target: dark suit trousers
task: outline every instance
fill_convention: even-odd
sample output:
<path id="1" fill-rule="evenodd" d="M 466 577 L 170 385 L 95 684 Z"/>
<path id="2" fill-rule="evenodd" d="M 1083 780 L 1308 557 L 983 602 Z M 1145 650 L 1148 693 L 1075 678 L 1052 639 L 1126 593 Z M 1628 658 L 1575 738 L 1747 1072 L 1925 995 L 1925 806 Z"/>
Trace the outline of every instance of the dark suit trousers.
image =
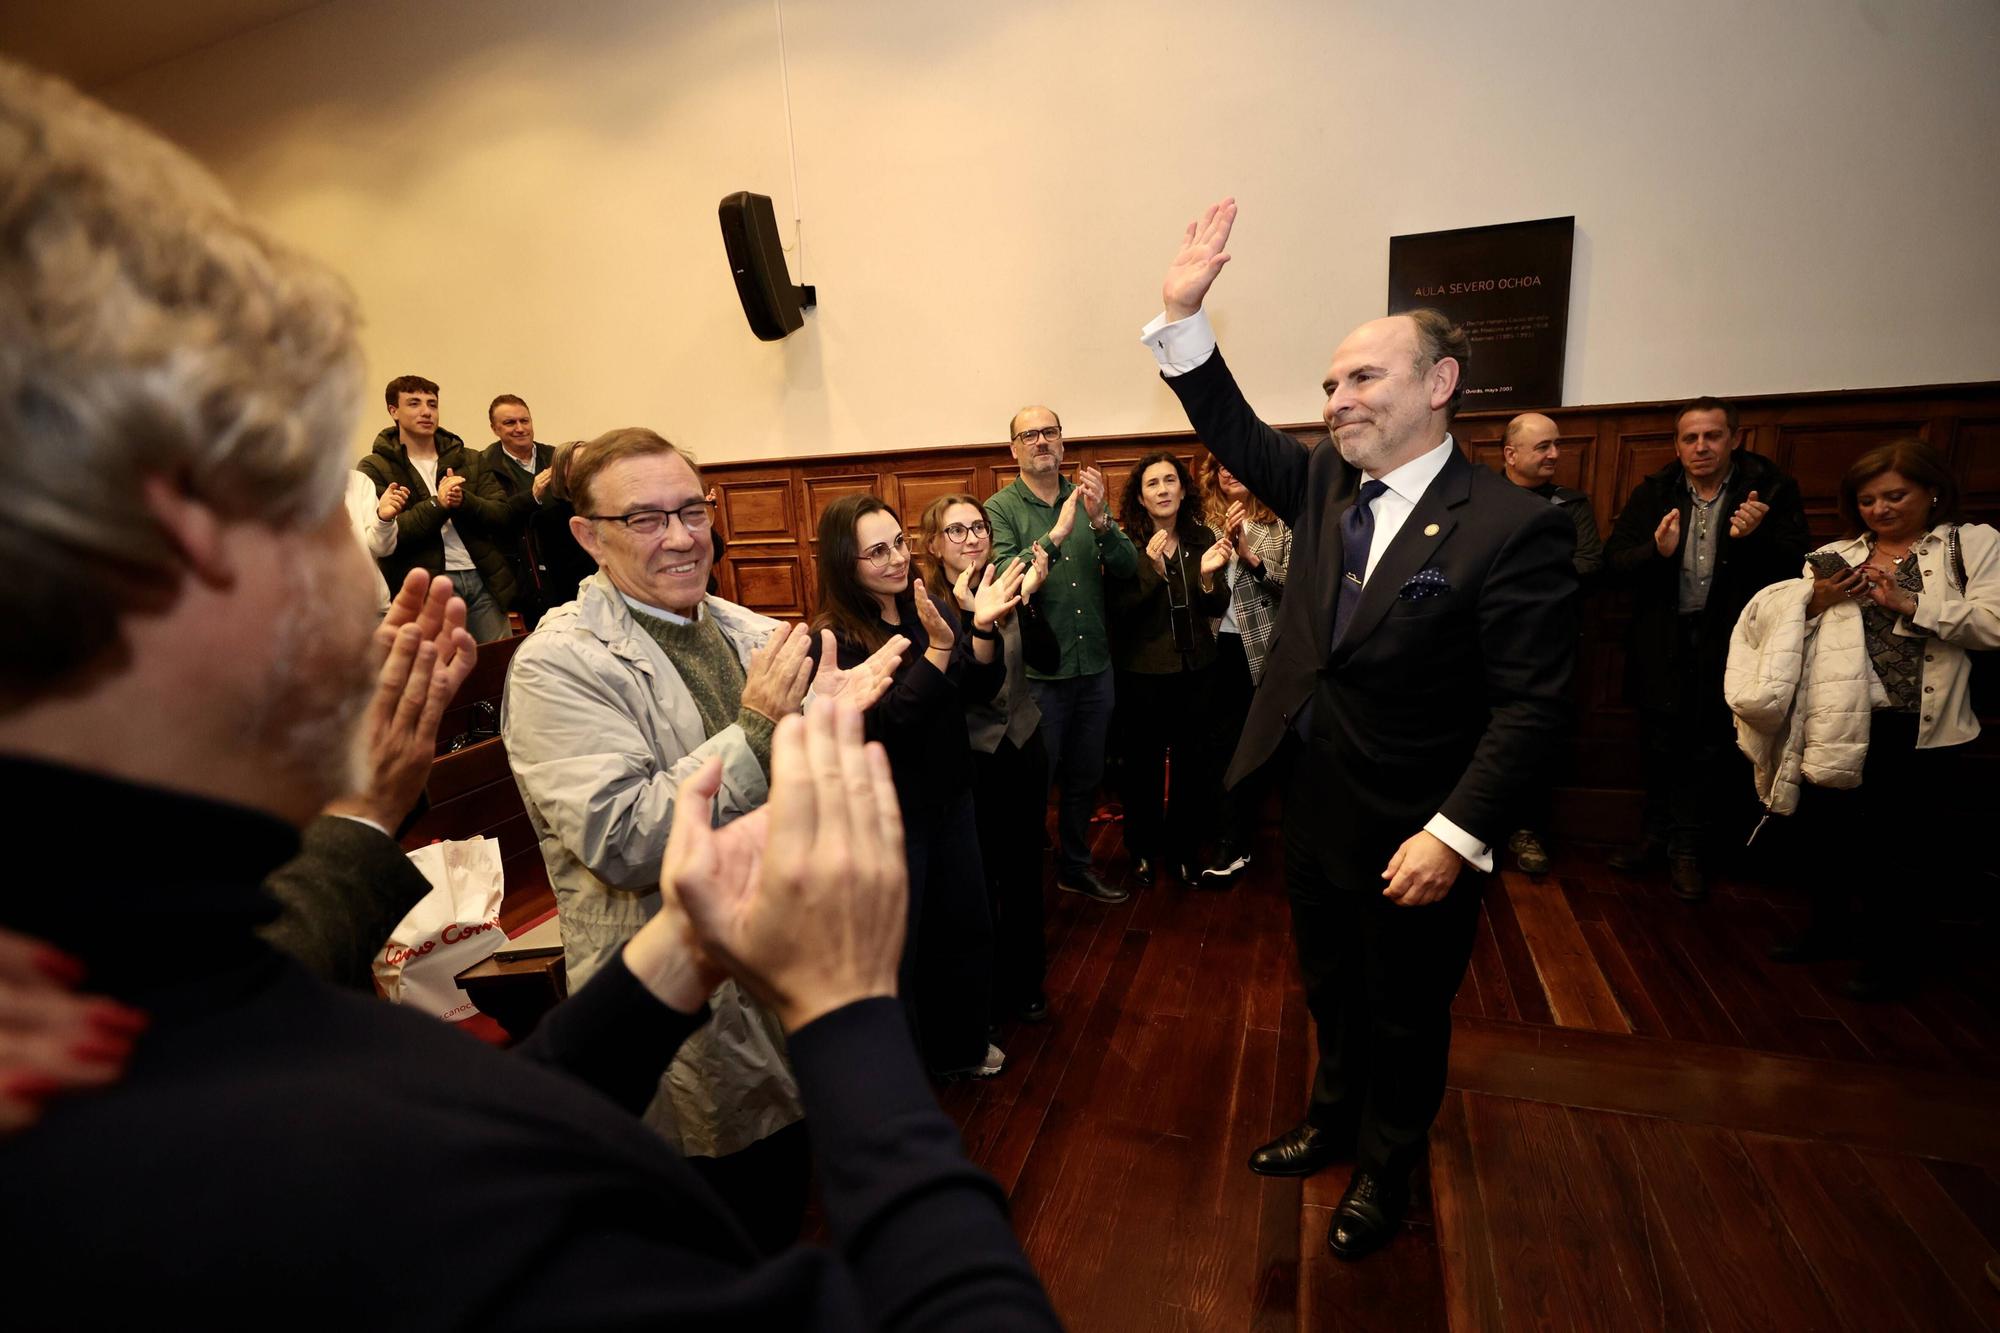
<path id="1" fill-rule="evenodd" d="M 1677 853 L 1705 854 L 1714 851 L 1719 833 L 1729 833 L 1722 841 L 1741 842 L 1736 823 L 1747 833 L 1748 823 L 1731 817 L 1745 814 L 1745 794 L 1754 790 L 1747 763 L 1737 748 L 1732 714 L 1723 698 L 1720 679 L 1702 670 L 1704 635 L 1729 631 L 1708 626 L 1699 613 L 1680 616 L 1674 647 L 1675 694 L 1667 707 L 1646 708 L 1641 711 L 1642 771 L 1646 792 L 1645 833 Z"/>
<path id="2" fill-rule="evenodd" d="M 1417 1165 L 1445 1090 L 1452 1006 L 1472 951 L 1485 876 L 1466 866 L 1443 900 L 1420 908 L 1401 907 L 1382 896 L 1381 870 L 1400 842 L 1423 827 L 1427 814 L 1357 856 L 1354 849 L 1329 846 L 1325 813 L 1333 803 L 1351 800 L 1327 743 L 1317 739 L 1298 746 L 1285 802 L 1284 827 L 1286 878 L 1295 942 L 1308 1005 L 1317 1026 L 1319 1060 L 1306 1119 L 1338 1133 L 1357 1126 L 1357 1168 L 1394 1176 Z"/>

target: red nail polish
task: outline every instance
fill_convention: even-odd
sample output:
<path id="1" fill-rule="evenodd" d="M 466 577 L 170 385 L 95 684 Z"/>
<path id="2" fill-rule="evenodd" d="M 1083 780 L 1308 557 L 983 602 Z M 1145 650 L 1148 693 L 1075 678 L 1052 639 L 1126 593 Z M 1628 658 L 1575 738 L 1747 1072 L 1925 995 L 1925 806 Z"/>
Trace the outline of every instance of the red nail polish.
<path id="1" fill-rule="evenodd" d="M 0 1077 L 0 1098 L 25 1102 L 39 1102 L 47 1099 L 62 1091 L 64 1085 L 54 1078 L 43 1074 L 22 1072 Z"/>
<path id="2" fill-rule="evenodd" d="M 85 975 L 85 968 L 81 961 L 66 953 L 51 946 L 44 945 L 35 949 L 32 957 L 33 965 L 46 977 L 66 988 L 73 988 L 80 983 Z"/>
<path id="3" fill-rule="evenodd" d="M 130 1039 L 142 1033 L 150 1026 L 150 1017 L 146 1013 L 109 1000 L 92 1002 L 87 1011 L 87 1019 L 100 1035 Z"/>
<path id="4" fill-rule="evenodd" d="M 116 1036 L 93 1036 L 80 1039 L 69 1046 L 68 1053 L 71 1058 L 87 1063 L 122 1064 L 131 1056 L 132 1042 L 127 1038 Z"/>

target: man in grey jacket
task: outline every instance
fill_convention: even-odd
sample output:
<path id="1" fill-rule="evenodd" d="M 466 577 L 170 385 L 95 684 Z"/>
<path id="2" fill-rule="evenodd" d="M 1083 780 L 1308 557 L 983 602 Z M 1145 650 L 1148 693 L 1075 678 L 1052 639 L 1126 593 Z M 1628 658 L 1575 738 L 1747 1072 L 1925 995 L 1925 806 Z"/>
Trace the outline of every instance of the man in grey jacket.
<path id="1" fill-rule="evenodd" d="M 705 593 L 713 558 L 712 509 L 691 459 L 651 430 L 627 427 L 591 441 L 569 476 L 574 535 L 600 566 L 572 602 L 550 610 L 512 659 L 503 704 L 501 735 L 555 892 L 570 985 L 581 986 L 660 909 L 658 873 L 680 785 L 713 756 L 723 769 L 710 818 L 723 825 L 766 802 L 771 735 L 777 719 L 799 709 L 810 684 L 820 697 L 843 693 L 865 707 L 885 689 L 905 642 L 898 638 L 861 668 L 841 673 L 829 647 L 815 681 L 803 626 L 788 626 Z M 727 981 L 710 998 L 710 1020 L 681 1046 L 646 1116 L 739 1211 L 759 1242 L 772 1251 L 796 1239 L 809 1176 L 798 1092 L 775 1020 Z"/>

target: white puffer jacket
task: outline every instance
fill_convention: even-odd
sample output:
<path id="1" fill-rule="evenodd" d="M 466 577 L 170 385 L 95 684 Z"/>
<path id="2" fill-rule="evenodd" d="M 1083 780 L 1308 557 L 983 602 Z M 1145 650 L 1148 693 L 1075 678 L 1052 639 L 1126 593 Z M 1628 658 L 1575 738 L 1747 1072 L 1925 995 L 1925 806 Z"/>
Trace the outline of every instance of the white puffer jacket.
<path id="1" fill-rule="evenodd" d="M 1801 778 L 1827 788 L 1852 788 L 1859 784 L 1868 744 L 1872 709 L 1888 700 L 1869 659 L 1860 608 L 1851 602 L 1841 602 L 1809 625 L 1805 613 L 1814 586 L 1809 578 L 1768 585 L 1750 600 L 1733 631 L 1725 669 L 1724 694 L 1735 718 L 1739 746 L 1752 761 L 1759 798 L 1772 813 L 1790 814 L 1797 808 Z"/>

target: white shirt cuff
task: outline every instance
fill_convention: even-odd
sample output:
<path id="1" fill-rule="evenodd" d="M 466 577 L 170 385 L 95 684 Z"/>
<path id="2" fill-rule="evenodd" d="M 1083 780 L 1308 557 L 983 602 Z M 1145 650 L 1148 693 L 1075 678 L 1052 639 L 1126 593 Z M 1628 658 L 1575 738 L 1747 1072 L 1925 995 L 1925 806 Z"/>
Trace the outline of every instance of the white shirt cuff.
<path id="1" fill-rule="evenodd" d="M 331 812 L 333 817 L 352 821 L 375 830 L 393 841 L 394 837 L 390 831 L 375 821 L 362 816 L 339 812 Z"/>
<path id="2" fill-rule="evenodd" d="M 1205 310 L 1197 310 L 1194 314 L 1178 321 L 1169 322 L 1164 311 L 1142 329 L 1141 339 L 1153 352 L 1165 375 L 1172 377 L 1194 370 L 1210 359 L 1217 346 L 1215 335 Z"/>
<path id="3" fill-rule="evenodd" d="M 1493 869 L 1493 860 L 1490 846 L 1479 841 L 1439 812 L 1426 823 L 1425 830 L 1454 850 L 1469 864 L 1481 871 L 1490 873 Z"/>

